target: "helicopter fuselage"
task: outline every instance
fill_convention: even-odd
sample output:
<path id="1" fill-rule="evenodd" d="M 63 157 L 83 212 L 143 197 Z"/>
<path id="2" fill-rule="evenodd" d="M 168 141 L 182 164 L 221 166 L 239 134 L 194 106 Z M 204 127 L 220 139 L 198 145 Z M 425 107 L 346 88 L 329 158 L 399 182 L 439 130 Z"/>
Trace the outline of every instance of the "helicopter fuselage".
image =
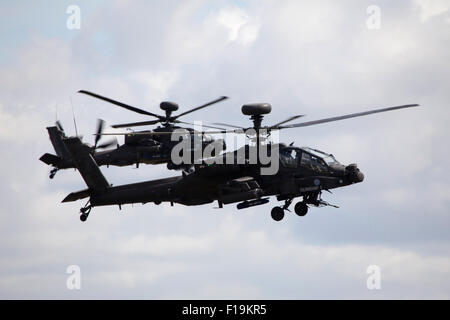
<path id="1" fill-rule="evenodd" d="M 91 154 L 98 166 L 124 166 L 144 164 L 154 164 L 168 163 L 168 169 L 185 169 L 191 165 L 176 165 L 171 162 L 171 150 L 179 141 L 171 141 L 171 134 L 157 134 L 162 131 L 166 133 L 177 129 L 183 129 L 179 127 L 160 127 L 152 131 L 148 131 L 131 132 L 125 136 L 125 143 L 116 147 L 117 148 L 103 151 L 93 151 L 92 145 L 84 144 L 87 148 L 91 148 Z M 53 178 L 57 170 L 63 169 L 76 168 L 75 163 L 73 158 L 68 153 L 64 144 L 59 142 L 66 138 L 63 132 L 56 127 L 47 128 L 57 155 L 46 154 L 41 157 L 41 161 L 54 167 L 49 177 Z M 199 144 L 193 144 L 193 150 L 197 149 L 203 150 L 210 144 L 217 141 L 209 137 L 206 139 L 201 139 Z M 194 142 L 194 134 L 199 135 L 199 133 L 191 129 L 185 129 L 187 133 Z M 198 154 L 193 151 L 192 155 Z M 224 142 L 222 147 L 226 148 Z"/>
<path id="2" fill-rule="evenodd" d="M 279 172 L 274 175 L 260 175 L 260 164 L 204 164 L 195 165 L 195 171 L 181 176 L 108 188 L 107 192 L 90 195 L 91 206 L 120 205 L 124 204 L 153 202 L 158 204 L 164 202 L 179 203 L 185 205 L 199 205 L 218 201 L 219 206 L 239 202 L 242 207 L 246 203 L 270 196 L 276 196 L 278 200 L 291 200 L 297 197 L 302 197 L 308 204 L 319 205 L 319 195 L 322 190 L 328 190 L 349 185 L 363 181 L 364 177 L 356 165 L 343 166 L 337 162 L 328 164 L 323 159 L 309 152 L 309 150 L 295 147 L 283 147 L 279 150 L 280 160 Z M 291 157 L 295 151 L 297 157 Z M 256 201 L 255 205 L 264 203 Z"/>

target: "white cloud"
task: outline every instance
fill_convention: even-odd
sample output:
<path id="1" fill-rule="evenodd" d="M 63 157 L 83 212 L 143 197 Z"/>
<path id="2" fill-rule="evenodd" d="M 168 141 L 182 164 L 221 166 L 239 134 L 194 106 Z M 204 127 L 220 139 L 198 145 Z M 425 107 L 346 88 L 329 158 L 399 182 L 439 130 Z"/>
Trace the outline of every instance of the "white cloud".
<path id="1" fill-rule="evenodd" d="M 265 22 L 271 27 L 271 32 L 275 32 L 275 35 L 283 39 L 286 45 L 292 49 L 298 48 L 306 44 L 319 43 L 332 40 L 339 36 L 339 32 L 345 13 L 342 8 L 331 2 L 317 1 L 311 2 L 287 1 L 280 6 L 278 2 L 271 2 L 271 7 L 265 10 L 266 16 Z"/>
<path id="2" fill-rule="evenodd" d="M 7 109 L 0 104 L 0 141 L 4 143 L 19 143 L 32 142 L 35 138 L 34 133 L 38 131 L 42 128 L 43 122 L 41 118 L 36 114 L 31 112 L 27 114 L 23 113 L 18 115 L 14 114 L 10 114 Z"/>
<path id="3" fill-rule="evenodd" d="M 450 23 L 450 18 L 449 14 L 450 10 L 450 5 L 448 1 L 444 0 L 414 0 L 414 5 L 415 9 L 420 11 L 420 18 L 421 22 L 427 22 L 428 20 L 441 15 L 445 15 L 445 21 L 447 24 Z"/>
<path id="4" fill-rule="evenodd" d="M 155 72 L 147 71 L 140 71 L 130 76 L 131 79 L 135 81 L 143 87 L 142 91 L 147 92 L 146 97 L 146 101 L 150 101 L 156 103 L 161 101 L 167 99 L 169 91 L 177 80 L 178 80 L 179 76 L 177 71 L 171 71 L 159 71 Z"/>
<path id="5" fill-rule="evenodd" d="M 218 24 L 228 29 L 228 41 L 237 41 L 245 45 L 253 43 L 257 39 L 258 35 L 259 26 L 255 22 L 251 23 L 251 19 L 248 15 L 243 9 L 236 7 L 226 7 L 228 8 L 221 9 L 217 15 L 216 20 Z"/>
<path id="6" fill-rule="evenodd" d="M 151 237 L 144 235 L 137 235 L 120 245 L 119 249 L 124 253 L 139 254 L 162 255 L 168 255 L 168 256 L 180 254 L 189 254 L 193 251 L 198 253 L 200 251 L 208 251 L 210 248 L 208 243 L 208 239 L 191 237 L 190 236 L 174 235 L 155 237 Z"/>

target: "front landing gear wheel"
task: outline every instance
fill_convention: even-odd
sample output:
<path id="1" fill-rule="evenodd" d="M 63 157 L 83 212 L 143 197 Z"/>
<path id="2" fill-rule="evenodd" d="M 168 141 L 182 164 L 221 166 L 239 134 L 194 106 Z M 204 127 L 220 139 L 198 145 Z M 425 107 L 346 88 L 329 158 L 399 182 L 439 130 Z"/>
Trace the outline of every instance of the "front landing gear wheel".
<path id="1" fill-rule="evenodd" d="M 271 211 L 271 217 L 276 221 L 281 221 L 284 217 L 284 212 L 283 208 L 279 207 L 274 207 Z"/>
<path id="2" fill-rule="evenodd" d="M 88 214 L 83 214 L 85 213 L 81 214 L 80 219 L 83 223 L 84 222 L 87 220 L 88 216 Z"/>
<path id="3" fill-rule="evenodd" d="M 299 202 L 295 205 L 294 209 L 295 213 L 299 216 L 304 216 L 306 215 L 308 211 L 308 207 L 306 203 L 304 202 Z"/>

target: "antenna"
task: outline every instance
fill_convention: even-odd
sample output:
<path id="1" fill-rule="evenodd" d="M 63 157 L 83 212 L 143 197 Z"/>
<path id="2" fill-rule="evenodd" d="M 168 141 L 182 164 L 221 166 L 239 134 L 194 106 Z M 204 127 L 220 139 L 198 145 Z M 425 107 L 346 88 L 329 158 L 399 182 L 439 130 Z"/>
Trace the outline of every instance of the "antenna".
<path id="1" fill-rule="evenodd" d="M 76 120 L 75 116 L 74 109 L 72 101 L 72 100 L 71 96 L 70 99 L 69 97 L 72 109 L 73 119 L 75 131 L 77 138 L 78 136 L 77 127 Z"/>

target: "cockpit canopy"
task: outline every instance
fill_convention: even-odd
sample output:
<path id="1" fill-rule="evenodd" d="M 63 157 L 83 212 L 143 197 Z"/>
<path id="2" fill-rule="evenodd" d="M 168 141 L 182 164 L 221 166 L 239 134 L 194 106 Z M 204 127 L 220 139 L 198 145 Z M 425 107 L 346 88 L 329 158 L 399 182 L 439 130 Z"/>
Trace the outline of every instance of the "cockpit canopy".
<path id="1" fill-rule="evenodd" d="M 302 147 L 301 149 L 312 154 L 313 155 L 322 158 L 322 160 L 324 160 L 327 165 L 333 164 L 337 164 L 339 163 L 332 154 L 329 154 L 319 150 L 310 148 L 308 147 Z"/>
<path id="2" fill-rule="evenodd" d="M 297 167 L 298 165 L 306 167 L 311 167 L 316 168 L 322 170 L 326 170 L 330 165 L 339 164 L 339 162 L 335 159 L 333 155 L 324 152 L 319 150 L 306 147 L 299 148 L 297 147 L 286 147 L 280 150 L 280 159 L 284 166 L 291 167 Z"/>

